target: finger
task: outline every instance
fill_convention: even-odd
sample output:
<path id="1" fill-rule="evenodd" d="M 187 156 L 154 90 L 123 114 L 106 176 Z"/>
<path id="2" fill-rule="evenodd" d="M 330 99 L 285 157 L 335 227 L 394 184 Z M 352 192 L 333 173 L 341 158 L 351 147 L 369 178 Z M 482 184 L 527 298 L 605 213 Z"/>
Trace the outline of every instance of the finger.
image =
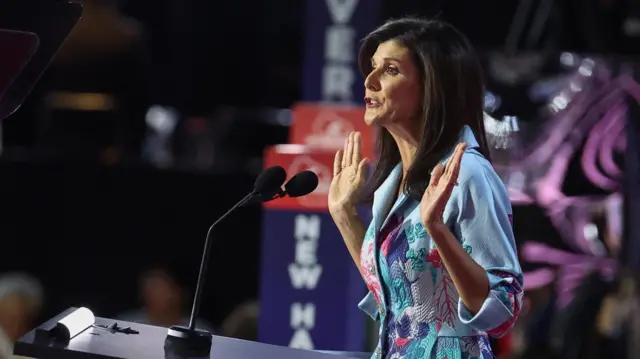
<path id="1" fill-rule="evenodd" d="M 335 176 L 339 174 L 341 170 L 342 166 L 341 168 L 343 154 L 342 150 L 338 150 L 335 155 L 334 162 L 334 166 L 333 175 Z"/>
<path id="2" fill-rule="evenodd" d="M 457 173 L 458 172 L 454 173 L 456 170 L 459 171 L 461 160 L 466 148 L 466 143 L 462 142 L 456 146 L 453 154 L 449 160 L 446 167 L 446 173 L 449 178 L 453 178 L 455 175 L 455 179 L 457 179 Z"/>
<path id="3" fill-rule="evenodd" d="M 444 172 L 444 166 L 440 163 L 439 162 L 437 166 L 432 170 L 430 179 L 429 186 L 436 186 L 438 183 Z"/>
<path id="4" fill-rule="evenodd" d="M 451 176 L 450 180 L 455 184 L 457 184 L 457 182 L 461 165 L 462 158 L 465 152 L 467 146 L 466 143 L 462 143 L 457 146 L 458 152 L 452 165 L 453 165 L 452 171 L 450 176 Z"/>
<path id="5" fill-rule="evenodd" d="M 445 174 L 448 175 L 451 171 L 453 167 L 453 164 L 459 152 L 459 144 L 455 146 L 454 150 L 449 158 L 446 163 L 445 168 Z"/>
<path id="6" fill-rule="evenodd" d="M 345 160 L 346 166 L 348 166 L 354 163 L 352 160 L 353 158 L 354 147 L 355 141 L 355 134 L 356 133 L 352 132 L 349 135 L 347 149 L 343 156 L 344 156 Z"/>
<path id="7" fill-rule="evenodd" d="M 343 150 L 341 154 L 341 167 L 344 168 L 347 166 L 347 160 L 346 155 L 348 152 L 348 146 L 350 139 L 350 134 L 345 140 L 345 142 Z"/>
<path id="8" fill-rule="evenodd" d="M 361 159 L 358 165 L 357 172 L 358 179 L 360 176 L 364 177 L 366 173 L 367 166 L 368 160 L 367 158 L 362 158 L 364 159 Z"/>
<path id="9" fill-rule="evenodd" d="M 357 163 L 359 164 L 362 159 L 362 140 L 360 132 L 355 132 L 353 137 L 354 141 L 353 142 L 353 146 L 352 163 Z"/>

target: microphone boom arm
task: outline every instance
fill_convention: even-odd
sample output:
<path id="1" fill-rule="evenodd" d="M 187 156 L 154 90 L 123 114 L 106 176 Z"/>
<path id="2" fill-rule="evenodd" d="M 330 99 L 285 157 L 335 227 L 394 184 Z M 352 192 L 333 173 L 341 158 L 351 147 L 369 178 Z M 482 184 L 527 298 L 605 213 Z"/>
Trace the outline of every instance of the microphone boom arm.
<path id="1" fill-rule="evenodd" d="M 199 310 L 204 283 L 205 278 L 210 255 L 210 249 L 212 241 L 211 236 L 212 231 L 216 225 L 226 218 L 226 217 L 258 194 L 254 191 L 249 193 L 232 207 L 209 227 L 206 237 L 205 242 L 203 255 L 201 261 L 199 273 L 197 281 L 196 288 L 189 324 L 189 329 L 193 331 L 196 326 L 197 317 Z"/>
<path id="2" fill-rule="evenodd" d="M 254 185 L 254 189 L 214 222 L 209 228 L 206 235 L 204 249 L 201 257 L 201 261 L 191 313 L 188 327 L 177 325 L 171 326 L 168 330 L 164 345 L 165 353 L 165 357 L 175 355 L 182 357 L 209 357 L 212 343 L 212 334 L 204 330 L 200 330 L 196 329 L 196 324 L 202 298 L 202 294 L 204 287 L 208 264 L 211 252 L 212 234 L 214 228 L 234 211 L 240 207 L 252 201 L 252 199 L 266 195 L 269 196 L 279 195 L 279 191 L 286 178 L 286 172 L 281 166 L 274 166 L 262 172 L 258 177 Z"/>

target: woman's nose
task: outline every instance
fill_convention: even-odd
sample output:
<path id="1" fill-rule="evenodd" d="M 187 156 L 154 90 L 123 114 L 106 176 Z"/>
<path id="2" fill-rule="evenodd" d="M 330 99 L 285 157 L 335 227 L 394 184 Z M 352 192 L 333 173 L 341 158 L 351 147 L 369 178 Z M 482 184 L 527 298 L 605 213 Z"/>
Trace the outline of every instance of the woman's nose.
<path id="1" fill-rule="evenodd" d="M 380 89 L 380 85 L 377 74 L 373 70 L 365 79 L 364 83 L 365 89 L 372 91 L 379 91 Z"/>

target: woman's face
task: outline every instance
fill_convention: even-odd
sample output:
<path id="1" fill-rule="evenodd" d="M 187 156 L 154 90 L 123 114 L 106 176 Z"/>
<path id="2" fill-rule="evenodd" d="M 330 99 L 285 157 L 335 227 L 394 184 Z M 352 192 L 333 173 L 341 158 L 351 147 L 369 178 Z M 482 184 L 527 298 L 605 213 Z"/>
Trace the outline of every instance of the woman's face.
<path id="1" fill-rule="evenodd" d="M 380 125 L 385 127 L 392 125 L 409 126 L 420 110 L 422 97 L 422 87 L 419 72 L 412 58 L 410 50 L 399 42 L 391 40 L 379 45 L 371 60 L 372 70 L 365 80 L 365 98 L 366 110 L 364 118 L 367 125 Z"/>

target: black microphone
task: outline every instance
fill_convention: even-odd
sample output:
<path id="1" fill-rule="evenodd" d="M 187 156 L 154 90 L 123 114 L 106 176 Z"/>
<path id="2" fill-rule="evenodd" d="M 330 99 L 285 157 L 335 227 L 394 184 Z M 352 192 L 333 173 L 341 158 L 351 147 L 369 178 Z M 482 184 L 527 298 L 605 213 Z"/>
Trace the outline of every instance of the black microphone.
<path id="1" fill-rule="evenodd" d="M 209 228 L 206 236 L 204 249 L 201 261 L 193 304 L 190 318 L 189 327 L 179 326 L 173 326 L 168 329 L 168 333 L 165 342 L 165 350 L 175 352 L 178 356 L 191 357 L 208 357 L 211 347 L 212 336 L 209 332 L 195 329 L 199 310 L 207 267 L 210 255 L 211 239 L 211 234 L 214 227 L 235 210 L 255 197 L 270 198 L 278 193 L 282 192 L 282 186 L 286 179 L 286 172 L 281 166 L 275 166 L 267 169 L 260 174 L 255 182 L 253 191 L 248 194 L 238 202 L 212 224 Z"/>
<path id="2" fill-rule="evenodd" d="M 256 180 L 254 186 L 255 195 L 245 200 L 241 205 L 249 205 L 259 203 L 267 202 L 284 196 L 284 192 L 282 189 L 282 185 L 286 179 L 286 172 L 281 166 L 275 166 L 269 168 L 261 173 L 261 174 Z"/>
<path id="3" fill-rule="evenodd" d="M 294 198 L 306 195 L 314 191 L 318 185 L 318 177 L 314 172 L 307 170 L 299 173 L 292 177 L 284 186 L 284 190 L 281 189 L 268 196 L 262 196 L 260 195 L 253 198 L 249 203 L 260 202 L 269 202 L 269 201 L 287 196 Z"/>
<path id="4" fill-rule="evenodd" d="M 254 195 L 263 198 L 270 198 L 279 193 L 283 191 L 281 188 L 286 179 L 286 171 L 282 167 L 278 166 L 274 166 L 265 170 L 259 175 L 254 184 Z"/>
<path id="5" fill-rule="evenodd" d="M 318 177 L 314 172 L 307 170 L 308 171 L 303 171 L 297 174 L 288 181 L 284 186 L 285 190 L 284 189 L 285 195 L 292 197 L 300 197 L 308 194 L 314 191 L 317 187 L 319 182 Z"/>

